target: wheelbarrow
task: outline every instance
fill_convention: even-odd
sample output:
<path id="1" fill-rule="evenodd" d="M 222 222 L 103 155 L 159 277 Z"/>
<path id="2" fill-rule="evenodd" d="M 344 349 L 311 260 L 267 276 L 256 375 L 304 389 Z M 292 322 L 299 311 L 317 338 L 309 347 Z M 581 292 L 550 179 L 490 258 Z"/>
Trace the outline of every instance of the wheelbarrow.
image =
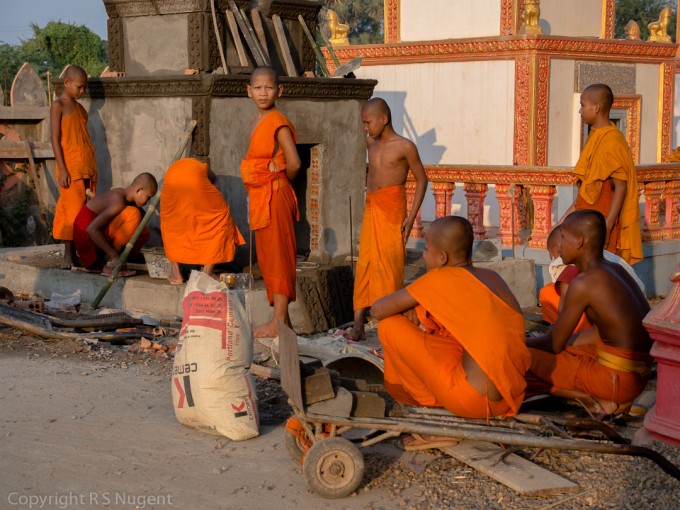
<path id="1" fill-rule="evenodd" d="M 286 423 L 284 441 L 287 451 L 294 460 L 302 463 L 304 477 L 309 487 L 324 498 L 342 498 L 354 492 L 360 486 L 364 472 L 364 463 L 361 449 L 405 433 L 442 436 L 454 439 L 483 441 L 514 447 L 575 451 L 644 457 L 655 463 L 667 473 L 680 481 L 680 469 L 654 450 L 644 447 L 632 445 L 613 428 L 599 420 L 553 414 L 519 414 L 508 418 L 474 419 L 458 417 L 441 408 L 395 406 L 386 417 L 342 417 L 313 413 L 303 400 L 297 337 L 293 331 L 279 323 L 281 382 L 294 414 Z M 348 439 L 342 436 L 355 428 L 368 432 L 358 439 Z"/>

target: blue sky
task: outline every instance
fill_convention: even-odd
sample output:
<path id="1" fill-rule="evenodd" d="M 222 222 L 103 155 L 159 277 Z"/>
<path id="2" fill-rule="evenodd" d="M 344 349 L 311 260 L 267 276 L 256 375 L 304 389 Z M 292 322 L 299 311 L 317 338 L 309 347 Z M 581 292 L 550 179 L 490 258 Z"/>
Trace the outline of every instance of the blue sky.
<path id="1" fill-rule="evenodd" d="M 11 44 L 19 44 L 21 40 L 29 39 L 33 34 L 29 24 L 34 23 L 42 27 L 51 20 L 87 26 L 91 30 L 103 39 L 107 39 L 107 17 L 103 0 L 0 0 L 0 42 Z"/>

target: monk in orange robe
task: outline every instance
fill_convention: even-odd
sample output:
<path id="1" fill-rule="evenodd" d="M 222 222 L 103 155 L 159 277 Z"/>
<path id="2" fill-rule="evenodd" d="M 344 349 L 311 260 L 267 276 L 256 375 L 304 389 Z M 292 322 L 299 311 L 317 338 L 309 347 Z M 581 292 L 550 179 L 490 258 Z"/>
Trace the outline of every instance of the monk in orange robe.
<path id="1" fill-rule="evenodd" d="M 193 158 L 186 158 L 177 161 L 169 167 L 164 177 L 160 200 L 160 225 L 166 257 L 171 261 L 172 271 L 169 280 L 171 284 L 181 284 L 183 281 L 180 269 L 180 263 L 202 265 L 205 273 L 212 274 L 215 264 L 229 262 L 234 259 L 237 246 L 246 244 L 234 222 L 228 205 L 219 189 L 215 187 L 216 176 L 207 165 Z"/>
<path id="2" fill-rule="evenodd" d="M 59 198 L 56 205 L 53 227 L 53 238 L 64 241 L 65 247 L 62 269 L 70 269 L 74 263 L 73 230 L 74 220 L 84 205 L 88 195 L 93 196 L 96 187 L 97 171 L 94 150 L 87 129 L 87 112 L 77 101 L 85 92 L 87 81 L 87 75 L 81 67 L 71 65 L 66 69 L 63 92 L 50 106 L 51 140 L 57 166 L 56 176 L 59 187 Z"/>
<path id="3" fill-rule="evenodd" d="M 465 218 L 449 216 L 434 221 L 425 234 L 424 260 L 428 272 L 405 288 L 382 298 L 372 305 L 371 314 L 379 319 L 378 335 L 384 351 L 385 371 L 385 388 L 396 400 L 404 404 L 443 407 L 460 417 L 478 418 L 516 414 L 523 399 L 526 384 L 524 377 L 530 363 L 530 356 L 524 341 L 524 320 L 518 302 L 502 278 L 493 271 L 474 267 L 471 260 L 473 237 L 472 225 Z M 443 446 L 442 442 L 451 440 L 428 436 L 415 435 L 402 441 L 407 450 Z"/>
<path id="4" fill-rule="evenodd" d="M 120 254 L 131 240 L 142 219 L 140 208 L 145 205 L 156 192 L 158 186 L 155 177 L 147 172 L 138 175 L 127 188 L 114 188 L 91 199 L 83 207 L 74 221 L 74 245 L 84 268 L 71 268 L 75 270 L 83 270 L 110 274 L 118 263 Z M 139 251 L 150 235 L 149 229 L 144 229 L 133 247 L 132 252 Z M 118 272 L 118 276 L 132 276 L 134 271 L 122 271 Z"/>
<path id="5" fill-rule="evenodd" d="M 580 111 L 583 122 L 591 126 L 590 133 L 574 171 L 578 179 L 579 190 L 577 199 L 564 215 L 563 219 L 574 210 L 589 209 L 597 210 L 605 216 L 607 228 L 607 238 L 605 248 L 621 257 L 631 265 L 643 259 L 638 193 L 638 186 L 636 172 L 630 149 L 623 135 L 608 118 L 614 98 L 610 88 L 603 84 L 596 84 L 585 88 L 581 96 L 581 107 Z"/>
<path id="6" fill-rule="evenodd" d="M 366 201 L 359 244 L 359 258 L 357 264 L 354 289 L 354 325 L 351 336 L 353 340 L 365 339 L 365 326 L 367 309 L 378 299 L 403 287 L 406 243 L 421 205 L 427 185 L 427 178 L 415 144 L 395 132 L 392 126 L 390 108 L 382 98 L 372 98 L 363 105 L 361 113 L 364 130 L 367 134 L 368 164 Z M 409 170 L 413 173 L 417 184 L 412 208 L 407 217 L 406 210 L 405 184 Z"/>
<path id="7" fill-rule="evenodd" d="M 294 127 L 282 113 L 276 109 L 276 100 L 283 92 L 283 86 L 279 84 L 277 71 L 270 67 L 258 67 L 253 72 L 246 92 L 258 108 L 258 115 L 253 121 L 248 152 L 240 167 L 243 182 L 248 192 L 250 229 L 255 232 L 256 254 L 265 284 L 270 305 L 274 305 L 274 315 L 271 321 L 253 329 L 256 338 L 277 336 L 277 319 L 289 326 L 288 303 L 296 299 L 296 247 L 294 221 L 299 219 L 296 197 L 290 182 L 298 173 L 301 163 L 295 144 L 296 138 Z"/>
<path id="8" fill-rule="evenodd" d="M 527 339 L 532 358 L 528 392 L 535 394 L 546 390 L 557 396 L 580 399 L 593 406 L 593 410 L 609 413 L 626 409 L 645 387 L 651 367 L 650 349 L 652 342 L 641 322 L 650 309 L 647 300 L 633 277 L 620 265 L 606 260 L 602 254 L 607 236 L 607 226 L 604 216 L 597 210 L 580 210 L 568 215 L 561 227 L 561 252 L 564 263 L 575 265 L 581 273 L 571 281 L 564 300 L 564 305 L 555 323 L 544 335 Z M 593 344 L 569 346 L 574 328 L 584 312 L 597 330 L 598 336 Z"/>

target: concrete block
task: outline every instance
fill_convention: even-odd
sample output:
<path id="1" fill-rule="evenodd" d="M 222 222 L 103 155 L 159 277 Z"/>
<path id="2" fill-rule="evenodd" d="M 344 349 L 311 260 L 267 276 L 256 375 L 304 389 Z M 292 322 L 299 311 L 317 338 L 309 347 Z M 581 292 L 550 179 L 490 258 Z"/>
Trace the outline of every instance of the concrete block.
<path id="1" fill-rule="evenodd" d="M 324 367 L 317 370 L 315 374 L 305 377 L 302 382 L 303 390 L 303 398 L 305 405 L 309 405 L 326 400 L 333 399 L 335 395 L 332 383 L 330 371 Z"/>
<path id="2" fill-rule="evenodd" d="M 537 305 L 537 287 L 534 260 L 530 259 L 514 259 L 510 258 L 497 262 L 484 262 L 474 263 L 477 267 L 490 269 L 496 272 L 503 278 L 510 288 L 517 299 L 522 308 L 529 307 L 533 307 Z"/>
<path id="3" fill-rule="evenodd" d="M 352 416 L 356 417 L 377 418 L 382 418 L 385 416 L 386 406 L 385 400 L 376 393 L 353 391 L 354 403 L 352 411 Z"/>
<path id="4" fill-rule="evenodd" d="M 475 240 L 473 244 L 472 257 L 473 262 L 481 262 L 502 261 L 502 248 L 500 239 L 496 238 L 492 239 Z"/>
<path id="5" fill-rule="evenodd" d="M 353 405 L 353 397 L 350 391 L 342 387 L 338 387 L 336 390 L 336 396 L 332 399 L 327 400 L 309 405 L 307 408 L 307 412 L 321 415 L 346 418 L 350 417 Z"/>

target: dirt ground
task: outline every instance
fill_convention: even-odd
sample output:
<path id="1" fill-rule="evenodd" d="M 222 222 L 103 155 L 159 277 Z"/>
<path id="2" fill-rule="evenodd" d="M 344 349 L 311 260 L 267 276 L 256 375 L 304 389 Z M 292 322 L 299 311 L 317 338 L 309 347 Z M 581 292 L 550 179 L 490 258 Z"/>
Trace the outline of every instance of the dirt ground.
<path id="1" fill-rule="evenodd" d="M 366 509 L 501 508 L 524 509 L 571 508 L 672 508 L 680 498 L 680 484 L 647 460 L 577 453 L 531 452 L 522 453 L 537 463 L 579 484 L 578 494 L 545 498 L 525 498 L 437 451 L 403 452 L 395 439 L 362 450 L 367 469 L 359 490 L 342 500 L 324 500 L 308 489 L 300 465 L 292 462 L 283 443 L 283 425 L 291 412 L 277 381 L 257 379 L 262 435 L 244 442 L 234 442 L 181 426 L 175 419 L 171 402 L 170 379 L 171 357 L 155 356 L 104 343 L 93 346 L 73 341 L 47 342 L 0 325 L 0 370 L 3 386 L 0 398 L 0 509 L 170 508 L 191 509 Z M 680 450 L 656 442 L 654 447 L 680 466 Z"/>

